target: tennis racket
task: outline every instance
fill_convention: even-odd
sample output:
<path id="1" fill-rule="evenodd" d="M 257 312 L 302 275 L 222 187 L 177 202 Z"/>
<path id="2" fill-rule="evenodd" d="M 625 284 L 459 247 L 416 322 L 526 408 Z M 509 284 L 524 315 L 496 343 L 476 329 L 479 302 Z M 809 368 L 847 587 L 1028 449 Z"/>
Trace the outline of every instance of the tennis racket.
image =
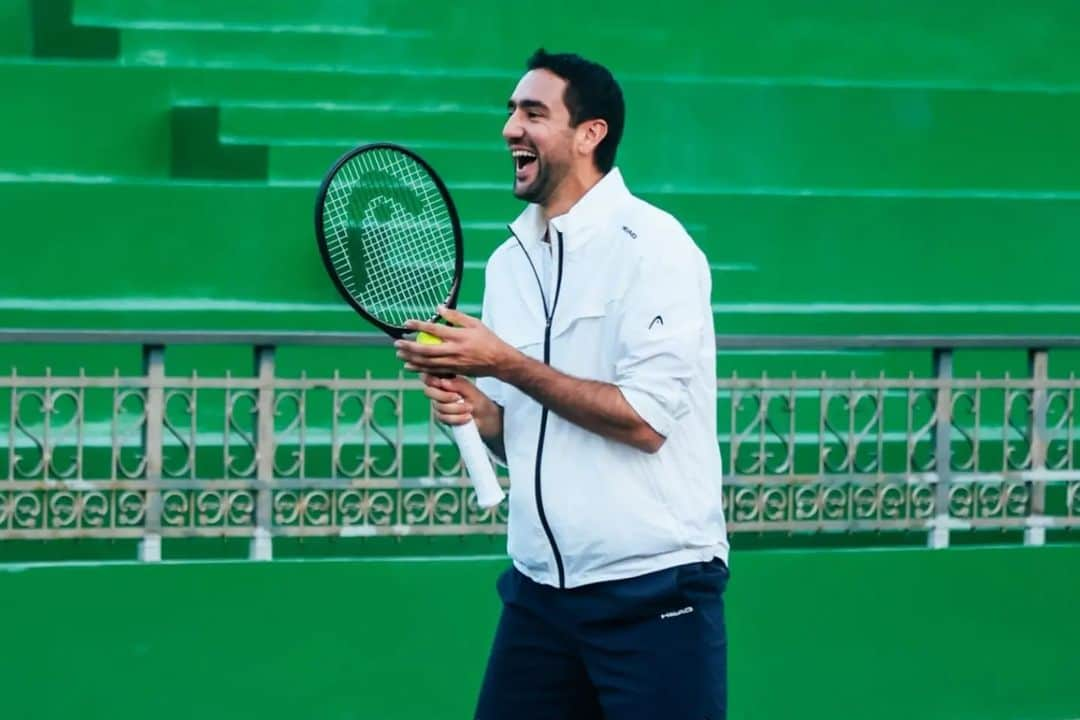
<path id="1" fill-rule="evenodd" d="M 401 146 L 385 143 L 360 146 L 346 153 L 333 165 L 319 188 L 315 208 L 316 239 L 324 265 L 342 297 L 365 319 L 395 339 L 410 333 L 403 325 L 408 319 L 438 321 L 437 305 L 455 308 L 463 269 L 463 243 L 458 215 L 444 183 L 422 158 Z M 451 428 L 476 494 L 478 504 L 484 508 L 497 505 L 504 497 L 474 420 Z M 436 344 L 441 340 L 421 332 L 417 342 Z"/>

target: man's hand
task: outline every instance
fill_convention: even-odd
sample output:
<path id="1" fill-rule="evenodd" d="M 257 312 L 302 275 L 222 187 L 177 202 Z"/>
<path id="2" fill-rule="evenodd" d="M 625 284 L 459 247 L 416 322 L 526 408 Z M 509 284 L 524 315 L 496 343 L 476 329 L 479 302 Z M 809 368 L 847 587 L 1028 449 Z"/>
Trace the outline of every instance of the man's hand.
<path id="1" fill-rule="evenodd" d="M 474 419 L 482 439 L 497 456 L 505 459 L 505 450 L 503 444 L 502 409 L 465 378 L 459 377 L 446 378 L 423 373 L 421 378 L 425 385 L 424 393 L 431 400 L 436 417 L 439 421 L 451 426 L 464 424 Z"/>
<path id="2" fill-rule="evenodd" d="M 412 371 L 438 375 L 499 376 L 500 371 L 518 356 L 518 351 L 500 339 L 478 320 L 455 310 L 439 307 L 440 315 L 453 326 L 417 321 L 408 321 L 405 326 L 411 330 L 425 332 L 441 339 L 443 343 L 435 345 L 426 345 L 407 340 L 399 340 L 394 343 L 399 358 L 405 361 L 405 369 Z"/>
<path id="3" fill-rule="evenodd" d="M 421 378 L 425 385 L 424 393 L 431 401 L 437 420 L 451 426 L 466 424 L 473 419 L 473 403 L 466 401 L 464 396 L 479 392 L 468 380 L 460 377 L 444 378 L 422 373 Z"/>

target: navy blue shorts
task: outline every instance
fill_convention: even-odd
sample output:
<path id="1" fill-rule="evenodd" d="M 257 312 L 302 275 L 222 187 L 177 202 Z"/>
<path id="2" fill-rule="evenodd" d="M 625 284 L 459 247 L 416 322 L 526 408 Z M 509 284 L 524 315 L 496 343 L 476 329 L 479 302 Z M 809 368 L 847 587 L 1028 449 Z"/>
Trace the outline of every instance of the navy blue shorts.
<path id="1" fill-rule="evenodd" d="M 723 720 L 726 716 L 726 637 L 722 599 L 729 572 L 720 559 L 707 563 L 693 563 L 632 578 L 562 590 L 537 583 L 511 568 L 496 583 L 504 604 L 475 713 L 478 720 Z"/>

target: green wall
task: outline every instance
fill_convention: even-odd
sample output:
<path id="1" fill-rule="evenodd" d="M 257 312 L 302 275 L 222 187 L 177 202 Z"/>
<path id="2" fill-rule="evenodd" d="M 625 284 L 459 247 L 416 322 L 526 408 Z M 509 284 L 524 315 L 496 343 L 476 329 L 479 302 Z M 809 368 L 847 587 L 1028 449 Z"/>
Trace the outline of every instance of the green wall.
<path id="1" fill-rule="evenodd" d="M 507 561 L 496 557 L 463 559 L 134 565 L 10 566 L 0 568 L 0 615 L 5 623 L 0 682 L 5 717 L 20 720 L 222 718 L 233 720 L 468 718 L 499 609 L 492 583 Z M 748 552 L 735 555 L 728 601 L 730 648 L 731 717 L 737 720 L 874 718 L 878 720 L 1065 720 L 1080 716 L 1080 629 L 1075 604 L 1080 594 L 1080 547 L 1043 548 L 786 552 Z"/>
<path id="2" fill-rule="evenodd" d="M 1080 328 L 1080 297 L 1068 271 L 1080 261 L 1080 143 L 1072 130 L 1080 121 L 1080 8 L 1070 0 L 1001 3 L 871 0 L 669 3 L 660 17 L 650 2 L 607 0 L 582 8 L 568 2 L 462 2 L 169 0 L 4 0 L 0 9 L 0 82 L 8 110 L 0 120 L 0 212 L 6 219 L 5 276 L 0 286 L 0 326 L 279 329 L 364 328 L 337 300 L 318 263 L 309 218 L 318 179 L 335 157 L 351 144 L 380 138 L 419 146 L 448 180 L 461 209 L 470 261 L 462 300 L 473 310 L 482 292 L 482 264 L 521 205 L 509 193 L 510 165 L 499 135 L 505 103 L 528 52 L 537 45 L 585 52 L 612 66 L 627 91 L 628 123 L 619 161 L 633 188 L 683 220 L 713 262 L 716 328 L 723 333 L 1070 333 Z M 474 32 L 478 16 L 490 32 Z"/>

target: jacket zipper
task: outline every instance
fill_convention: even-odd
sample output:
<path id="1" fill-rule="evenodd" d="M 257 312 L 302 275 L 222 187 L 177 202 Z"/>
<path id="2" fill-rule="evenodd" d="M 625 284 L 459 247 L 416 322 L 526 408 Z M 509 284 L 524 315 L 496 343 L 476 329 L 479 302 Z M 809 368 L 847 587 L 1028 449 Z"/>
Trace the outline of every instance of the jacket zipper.
<path id="1" fill-rule="evenodd" d="M 542 465 L 544 442 L 549 411 L 546 406 L 542 406 L 535 462 L 534 493 L 539 520 L 552 550 L 558 576 L 558 588 L 565 589 L 565 573 L 563 560 L 544 508 L 542 490 Z M 544 352 L 543 362 L 550 366 L 551 335 L 553 320 L 560 292 L 563 268 L 563 234 L 557 231 L 558 251 L 556 285 L 552 302 L 549 308 L 541 279 L 532 260 L 524 246 L 511 228 L 510 232 L 514 236 L 526 257 L 532 269 L 540 291 L 545 317 Z"/>

